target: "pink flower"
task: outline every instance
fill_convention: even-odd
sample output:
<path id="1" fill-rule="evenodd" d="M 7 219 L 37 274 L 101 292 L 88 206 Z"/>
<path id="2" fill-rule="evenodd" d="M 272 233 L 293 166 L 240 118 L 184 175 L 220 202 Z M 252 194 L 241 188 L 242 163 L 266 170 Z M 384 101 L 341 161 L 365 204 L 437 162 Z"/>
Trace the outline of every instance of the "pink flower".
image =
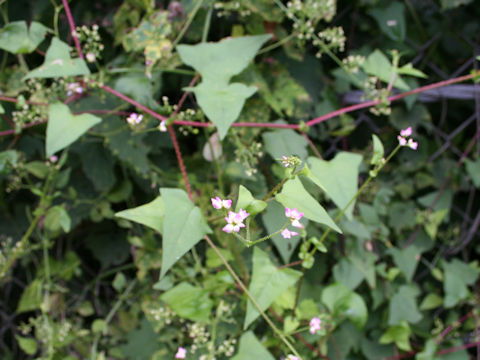
<path id="1" fill-rule="evenodd" d="M 185 359 L 187 351 L 185 348 L 179 347 L 178 348 L 177 353 L 175 355 L 175 359 Z"/>
<path id="2" fill-rule="evenodd" d="M 162 120 L 159 125 L 159 129 L 161 132 L 165 132 L 167 131 L 166 122 L 165 120 Z"/>
<path id="3" fill-rule="evenodd" d="M 286 360 L 299 360 L 299 358 L 297 356 L 289 354 L 290 355 L 288 355 Z"/>
<path id="4" fill-rule="evenodd" d="M 217 196 L 216 198 L 211 198 L 212 206 L 216 209 L 223 209 L 221 208 L 229 209 L 231 206 L 232 202 L 233 201 L 228 199 L 224 200 L 223 200 Z"/>
<path id="5" fill-rule="evenodd" d="M 281 233 L 281 236 L 282 234 L 283 238 L 288 239 L 292 237 L 293 236 L 299 235 L 297 234 L 299 233 L 292 231 L 291 232 L 288 228 L 284 229 Z"/>
<path id="6" fill-rule="evenodd" d="M 405 146 L 407 144 L 407 140 L 403 137 L 399 135 L 398 137 L 397 135 L 397 138 L 399 142 L 399 143 L 401 146 Z"/>
<path id="7" fill-rule="evenodd" d="M 69 96 L 73 95 L 73 93 L 81 94 L 83 93 L 83 89 L 79 82 L 72 82 L 74 83 L 69 83 L 67 87 L 67 96 Z"/>
<path id="8" fill-rule="evenodd" d="M 282 163 L 284 167 L 289 167 L 290 165 L 290 161 L 288 157 L 284 156 L 282 156 L 282 160 L 281 163 Z"/>
<path id="9" fill-rule="evenodd" d="M 227 226 L 226 224 L 222 229 L 224 232 L 231 233 L 232 231 L 237 232 L 239 232 L 241 227 L 242 228 L 246 226 L 242 223 L 250 214 L 245 211 L 246 210 L 240 209 L 241 210 L 237 213 L 233 212 L 234 211 L 229 211 L 228 217 L 224 217 L 227 222 Z"/>
<path id="10" fill-rule="evenodd" d="M 417 150 L 418 146 L 418 142 L 412 141 L 414 140 L 410 138 L 408 141 L 407 146 L 414 150 Z"/>
<path id="11" fill-rule="evenodd" d="M 129 117 L 127 117 L 126 121 L 131 125 L 136 125 L 140 123 L 143 119 L 143 115 L 135 113 L 131 113 Z"/>
<path id="12" fill-rule="evenodd" d="M 403 137 L 408 137 L 412 135 L 412 129 L 413 128 L 409 127 L 405 129 L 400 131 L 400 135 Z"/>
<path id="13" fill-rule="evenodd" d="M 305 215 L 297 210 L 297 208 L 291 209 L 287 208 L 285 210 L 285 216 L 290 219 L 292 226 L 299 228 L 301 228 L 304 226 L 298 221 Z"/>
<path id="14" fill-rule="evenodd" d="M 51 155 L 49 159 L 50 161 L 50 162 L 54 163 L 58 161 L 58 157 L 56 155 L 52 155 L 52 157 Z"/>
<path id="15" fill-rule="evenodd" d="M 315 318 L 312 318 L 309 324 L 310 328 L 310 330 L 309 330 L 311 334 L 315 334 L 316 332 L 317 331 L 321 329 L 321 325 L 322 321 L 317 317 L 313 317 Z"/>

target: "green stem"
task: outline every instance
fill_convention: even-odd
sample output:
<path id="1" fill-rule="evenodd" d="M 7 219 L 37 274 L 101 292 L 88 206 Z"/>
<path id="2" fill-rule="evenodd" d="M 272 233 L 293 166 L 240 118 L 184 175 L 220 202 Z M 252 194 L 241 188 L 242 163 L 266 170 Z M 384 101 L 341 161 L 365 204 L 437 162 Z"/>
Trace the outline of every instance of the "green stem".
<path id="1" fill-rule="evenodd" d="M 291 177 L 286 177 L 270 191 L 267 195 L 262 198 L 262 201 L 265 201 L 275 194 L 290 178 Z"/>
<path id="2" fill-rule="evenodd" d="M 121 295 L 107 315 L 104 321 L 106 326 L 108 325 L 122 304 L 122 303 L 132 290 L 135 285 L 136 285 L 137 279 L 134 279 L 125 290 Z M 97 350 L 98 344 L 102 335 L 101 332 L 96 335 L 92 346 L 90 358 L 92 360 L 97 360 Z"/>
<path id="3" fill-rule="evenodd" d="M 301 360 L 302 358 L 293 346 L 288 340 L 285 336 L 275 325 L 272 321 L 265 313 L 235 272 L 228 263 L 228 262 L 221 253 L 209 237 L 205 234 L 205 239 L 215 252 L 232 276 L 237 283 L 250 300 L 254 306 L 267 323 L 287 347 Z"/>
<path id="4" fill-rule="evenodd" d="M 280 234 L 283 230 L 287 228 L 287 227 L 290 222 L 288 221 L 282 228 L 271 234 L 254 241 L 248 241 L 247 246 L 249 247 L 269 239 L 274 236 Z"/>
<path id="5" fill-rule="evenodd" d="M 257 52 L 257 56 L 258 55 L 268 52 L 277 48 L 281 46 L 293 38 L 293 37 L 297 35 L 294 33 L 292 33 L 278 41 L 264 48 Z"/>
<path id="6" fill-rule="evenodd" d="M 205 22 L 202 35 L 202 39 L 201 41 L 202 43 L 207 41 L 209 29 L 210 29 L 211 19 L 213 11 L 213 2 L 210 6 L 206 16 Z"/>
<path id="7" fill-rule="evenodd" d="M 63 7 L 64 6 L 59 6 L 55 4 L 54 16 L 53 20 L 54 32 L 56 37 L 59 38 L 59 25 L 58 27 L 59 19 L 59 15 Z"/>
<path id="8" fill-rule="evenodd" d="M 188 18 L 185 24 L 175 40 L 174 41 L 172 45 L 173 49 L 179 43 L 188 29 L 194 18 L 196 14 L 202 5 L 204 0 L 198 0 L 198 1 L 191 13 L 190 13 Z"/>

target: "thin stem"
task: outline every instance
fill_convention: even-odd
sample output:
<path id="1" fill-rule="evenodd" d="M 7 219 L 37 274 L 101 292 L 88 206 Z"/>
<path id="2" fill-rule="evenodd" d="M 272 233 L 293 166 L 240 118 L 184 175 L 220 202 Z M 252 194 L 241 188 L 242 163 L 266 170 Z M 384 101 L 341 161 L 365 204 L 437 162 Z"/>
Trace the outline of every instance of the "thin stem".
<path id="1" fill-rule="evenodd" d="M 72 14 L 70 8 L 68 4 L 68 0 L 62 0 L 63 5 L 65 9 L 71 32 L 72 37 L 74 41 L 79 57 L 82 59 L 84 58 L 83 52 L 78 38 L 75 30 L 76 28 Z"/>
<path id="2" fill-rule="evenodd" d="M 262 49 L 257 52 L 257 55 L 263 54 L 275 49 L 281 46 L 290 40 L 297 34 L 293 33 L 292 33 L 287 36 L 276 42 Z"/>
<path id="3" fill-rule="evenodd" d="M 188 29 L 194 18 L 196 14 L 202 5 L 204 0 L 198 0 L 198 1 L 191 13 L 190 13 L 188 18 L 185 24 L 175 40 L 174 41 L 172 47 L 176 47 L 176 46 L 181 40 Z"/>
<path id="4" fill-rule="evenodd" d="M 134 68 L 115 68 L 111 69 L 105 70 L 106 73 L 114 74 L 115 73 L 129 73 L 133 72 L 144 73 L 145 71 L 144 69 Z M 183 69 L 158 69 L 158 71 L 167 73 L 171 73 L 183 75 L 188 75 L 193 76 L 196 74 L 194 71 Z"/>
<path id="5" fill-rule="evenodd" d="M 288 340 L 283 333 L 279 330 L 268 316 L 264 312 L 243 283 L 235 272 L 228 263 L 228 262 L 221 253 L 209 237 L 205 234 L 205 239 L 215 252 L 240 287 L 250 300 L 254 306 L 267 323 L 287 347 L 301 360 L 302 358 L 293 346 Z"/>
<path id="6" fill-rule="evenodd" d="M 185 185 L 189 199 L 193 202 L 193 197 L 185 165 L 184 164 L 179 145 L 177 140 L 175 134 L 173 127 L 170 125 L 168 125 L 168 130 L 170 134 L 174 147 L 174 148 L 179 165 L 185 184 Z"/>
<path id="7" fill-rule="evenodd" d="M 208 11 L 206 17 L 203 30 L 201 43 L 202 42 L 203 43 L 207 41 L 209 29 L 210 29 L 212 13 L 213 13 L 213 2 L 210 6 Z"/>
<path id="8" fill-rule="evenodd" d="M 107 315 L 104 321 L 106 326 L 108 325 L 122 304 L 125 299 L 133 289 L 137 282 L 137 279 L 134 279 L 125 290 L 121 295 Z M 91 351 L 90 360 L 97 360 L 97 352 L 98 344 L 102 335 L 101 332 L 96 335 L 92 346 Z"/>
<path id="9" fill-rule="evenodd" d="M 55 5 L 53 23 L 54 29 L 54 33 L 57 38 L 61 37 L 60 36 L 59 33 L 59 25 L 58 27 L 59 21 L 59 15 L 62 9 L 62 6 L 59 6 Z"/>

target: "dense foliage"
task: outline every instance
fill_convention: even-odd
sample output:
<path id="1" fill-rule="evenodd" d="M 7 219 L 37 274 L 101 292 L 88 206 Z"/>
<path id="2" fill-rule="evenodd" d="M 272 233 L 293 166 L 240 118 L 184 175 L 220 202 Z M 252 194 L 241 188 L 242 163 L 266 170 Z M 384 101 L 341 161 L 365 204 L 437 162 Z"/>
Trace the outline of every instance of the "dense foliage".
<path id="1" fill-rule="evenodd" d="M 192 0 L 16 1 L 0 0 L 0 67 L 0 354 L 3 359 L 289 359 L 472 359 L 480 353 L 479 289 L 480 161 L 480 114 L 477 65 L 480 9 L 472 0 L 405 1 L 391 0 L 246 0 L 234 1 Z"/>

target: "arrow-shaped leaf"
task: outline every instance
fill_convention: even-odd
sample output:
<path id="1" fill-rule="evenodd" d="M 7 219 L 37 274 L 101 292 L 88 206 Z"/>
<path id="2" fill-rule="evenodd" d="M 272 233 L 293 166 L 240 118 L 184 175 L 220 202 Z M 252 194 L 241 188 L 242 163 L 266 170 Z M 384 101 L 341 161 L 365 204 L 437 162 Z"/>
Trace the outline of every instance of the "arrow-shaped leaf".
<path id="1" fill-rule="evenodd" d="M 49 106 L 49 118 L 47 126 L 46 141 L 46 152 L 47 158 L 56 152 L 63 149 L 73 143 L 89 129 L 102 121 L 99 117 L 89 114 L 84 114 L 76 116 L 72 114 L 67 106 L 61 103 L 56 103 Z"/>

